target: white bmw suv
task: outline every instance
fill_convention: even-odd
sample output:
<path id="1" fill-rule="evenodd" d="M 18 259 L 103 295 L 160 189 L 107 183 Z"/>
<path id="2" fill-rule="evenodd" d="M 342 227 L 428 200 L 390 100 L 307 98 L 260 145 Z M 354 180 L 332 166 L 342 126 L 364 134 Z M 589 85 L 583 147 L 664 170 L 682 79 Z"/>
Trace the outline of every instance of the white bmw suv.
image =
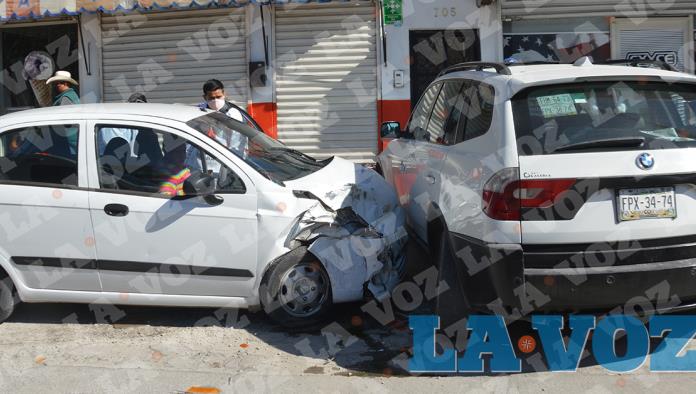
<path id="1" fill-rule="evenodd" d="M 519 316 L 534 311 L 606 310 L 620 306 L 630 311 L 649 313 L 696 304 L 696 92 L 696 78 L 654 62 L 627 62 L 599 65 L 584 57 L 573 64 L 539 64 L 465 63 L 447 69 L 426 89 L 404 131 L 395 121 L 382 124 L 383 137 L 394 132 L 398 136 L 378 158 L 378 165 L 386 179 L 395 187 L 415 239 L 427 247 L 451 290 L 443 294 L 438 307 L 440 315 L 476 310 Z"/>

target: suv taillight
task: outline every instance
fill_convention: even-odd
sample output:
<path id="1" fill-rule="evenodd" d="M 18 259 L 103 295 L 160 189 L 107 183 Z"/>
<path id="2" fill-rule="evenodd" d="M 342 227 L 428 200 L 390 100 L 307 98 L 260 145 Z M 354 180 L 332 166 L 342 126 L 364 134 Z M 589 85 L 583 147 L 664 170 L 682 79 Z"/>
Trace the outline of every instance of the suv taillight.
<path id="1" fill-rule="evenodd" d="M 489 217 L 499 220 L 520 220 L 520 200 L 515 197 L 515 193 L 519 186 L 519 172 L 517 168 L 504 168 L 493 175 L 486 183 L 483 190 L 483 210 Z"/>
<path id="2" fill-rule="evenodd" d="M 483 211 L 490 217 L 497 220 L 520 220 L 521 214 L 521 208 L 547 208 L 553 206 L 558 196 L 568 190 L 576 183 L 576 179 L 547 179 L 519 180 L 519 172 L 517 168 L 506 168 L 494 174 L 484 186 L 483 195 Z"/>

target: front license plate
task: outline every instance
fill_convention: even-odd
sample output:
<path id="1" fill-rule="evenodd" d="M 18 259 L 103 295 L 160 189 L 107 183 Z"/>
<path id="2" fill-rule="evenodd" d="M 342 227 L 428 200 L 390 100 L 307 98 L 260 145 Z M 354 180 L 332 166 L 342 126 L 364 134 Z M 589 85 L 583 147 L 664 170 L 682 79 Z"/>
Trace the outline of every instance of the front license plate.
<path id="1" fill-rule="evenodd" d="M 676 201 L 674 187 L 657 187 L 655 188 L 623 189 L 618 190 L 618 202 L 617 200 L 618 216 L 620 221 L 626 221 L 653 218 L 676 218 Z"/>

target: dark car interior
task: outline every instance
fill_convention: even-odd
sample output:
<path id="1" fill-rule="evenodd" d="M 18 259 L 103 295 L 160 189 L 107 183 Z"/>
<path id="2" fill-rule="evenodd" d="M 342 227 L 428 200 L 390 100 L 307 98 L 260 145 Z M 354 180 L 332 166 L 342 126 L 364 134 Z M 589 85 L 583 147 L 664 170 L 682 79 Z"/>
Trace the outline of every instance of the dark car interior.
<path id="1" fill-rule="evenodd" d="M 71 186 L 77 186 L 77 140 L 79 127 L 75 125 L 54 125 L 52 126 L 30 127 L 6 133 L 0 137 L 0 142 L 2 146 L 2 155 L 0 155 L 0 176 L 3 180 L 21 183 L 38 183 Z"/>

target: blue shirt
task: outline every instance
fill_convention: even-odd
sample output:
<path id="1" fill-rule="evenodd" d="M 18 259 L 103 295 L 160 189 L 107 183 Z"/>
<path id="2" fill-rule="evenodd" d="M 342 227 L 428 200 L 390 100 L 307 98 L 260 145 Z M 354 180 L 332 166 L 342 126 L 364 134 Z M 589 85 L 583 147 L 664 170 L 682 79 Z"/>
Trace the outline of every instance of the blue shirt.
<path id="1" fill-rule="evenodd" d="M 97 139 L 98 143 L 98 153 L 100 156 L 103 155 L 106 145 L 114 138 L 119 137 L 125 139 L 129 143 L 130 147 L 131 156 L 135 156 L 134 145 L 138 132 L 137 130 L 133 129 L 111 128 L 100 128 L 99 130 Z"/>

